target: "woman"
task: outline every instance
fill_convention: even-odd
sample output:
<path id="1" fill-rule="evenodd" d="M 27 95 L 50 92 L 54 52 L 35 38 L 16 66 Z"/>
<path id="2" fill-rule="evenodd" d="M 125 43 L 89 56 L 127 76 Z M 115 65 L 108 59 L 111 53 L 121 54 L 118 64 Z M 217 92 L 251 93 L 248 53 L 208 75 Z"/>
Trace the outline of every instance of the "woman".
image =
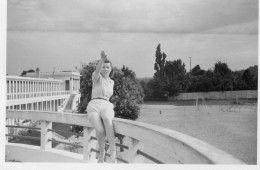
<path id="1" fill-rule="evenodd" d="M 101 50 L 101 59 L 97 65 L 96 69 L 92 75 L 93 86 L 92 89 L 92 98 L 87 107 L 88 118 L 93 125 L 95 129 L 98 142 L 99 146 L 99 151 L 100 153 L 98 159 L 98 163 L 103 163 L 105 155 L 105 146 L 106 138 L 107 136 L 110 147 L 110 163 L 116 163 L 116 154 L 115 141 L 114 128 L 112 122 L 113 117 L 114 119 L 114 112 L 113 108 L 114 108 L 113 104 L 109 102 L 109 99 L 113 94 L 114 81 L 110 79 L 113 71 L 112 68 L 112 63 L 107 59 L 107 55 Z"/>

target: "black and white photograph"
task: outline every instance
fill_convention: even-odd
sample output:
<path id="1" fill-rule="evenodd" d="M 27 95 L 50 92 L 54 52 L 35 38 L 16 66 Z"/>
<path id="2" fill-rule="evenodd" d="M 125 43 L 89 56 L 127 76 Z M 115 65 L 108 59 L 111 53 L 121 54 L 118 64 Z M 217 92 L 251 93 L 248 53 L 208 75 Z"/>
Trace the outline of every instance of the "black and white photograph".
<path id="1" fill-rule="evenodd" d="M 3 77 L 1 82 L 2 98 L 3 150 L 2 154 L 4 167 L 15 166 L 17 170 L 24 166 L 37 168 L 37 164 L 47 166 L 53 164 L 69 169 L 79 166 L 84 168 L 109 167 L 113 169 L 135 166 L 148 167 L 153 169 L 168 168 L 203 167 L 222 167 L 228 165 L 238 169 L 255 169 L 259 163 L 258 152 L 258 48 L 259 0 L 253 0 L 5 0 L 2 5 L 4 18 L 1 51 Z"/>

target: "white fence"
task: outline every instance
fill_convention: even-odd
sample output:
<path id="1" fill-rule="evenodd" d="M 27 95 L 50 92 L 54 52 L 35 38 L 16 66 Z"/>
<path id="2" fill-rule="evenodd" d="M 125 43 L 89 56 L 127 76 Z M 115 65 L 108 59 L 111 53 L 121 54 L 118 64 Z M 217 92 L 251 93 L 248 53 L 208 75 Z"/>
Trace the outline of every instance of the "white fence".
<path id="1" fill-rule="evenodd" d="M 205 99 L 220 99 L 224 100 L 233 99 L 257 99 L 258 97 L 258 91 L 256 90 L 245 90 L 241 91 L 232 91 L 214 92 L 203 92 L 185 93 L 181 93 L 176 97 L 170 97 L 169 100 L 195 100 L 199 97 L 203 97 Z"/>

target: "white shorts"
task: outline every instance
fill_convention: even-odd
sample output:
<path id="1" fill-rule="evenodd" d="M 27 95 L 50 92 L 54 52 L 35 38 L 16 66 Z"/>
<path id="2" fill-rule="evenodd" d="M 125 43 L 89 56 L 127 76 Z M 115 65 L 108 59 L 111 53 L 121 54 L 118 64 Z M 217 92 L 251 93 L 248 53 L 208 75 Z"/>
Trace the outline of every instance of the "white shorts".
<path id="1" fill-rule="evenodd" d="M 105 100 L 99 99 L 94 99 L 89 102 L 86 111 L 87 109 L 88 119 L 92 116 L 89 114 L 94 113 L 98 113 L 102 118 L 103 116 L 103 115 L 106 110 L 110 110 L 110 108 L 113 112 L 114 115 L 114 113 L 113 108 L 114 110 L 114 105 L 110 102 Z"/>

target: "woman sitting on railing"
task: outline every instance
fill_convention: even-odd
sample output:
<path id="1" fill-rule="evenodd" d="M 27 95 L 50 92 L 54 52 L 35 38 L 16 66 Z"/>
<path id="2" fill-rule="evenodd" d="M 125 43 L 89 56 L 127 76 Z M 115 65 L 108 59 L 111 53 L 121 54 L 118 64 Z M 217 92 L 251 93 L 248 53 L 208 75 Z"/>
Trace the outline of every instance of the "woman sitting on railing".
<path id="1" fill-rule="evenodd" d="M 113 94 L 114 81 L 109 78 L 113 75 L 112 64 L 107 58 L 107 55 L 102 50 L 101 55 L 101 59 L 97 65 L 95 70 L 92 76 L 93 85 L 92 90 L 92 98 L 87 107 L 88 118 L 93 125 L 95 129 L 98 142 L 99 146 L 99 152 L 98 163 L 103 163 L 105 155 L 105 146 L 106 138 L 107 136 L 110 147 L 110 162 L 115 164 L 116 160 L 116 156 L 115 139 L 114 128 L 112 122 L 113 117 L 114 119 L 114 112 L 113 108 L 114 108 L 113 104 L 109 102 L 109 99 Z"/>

